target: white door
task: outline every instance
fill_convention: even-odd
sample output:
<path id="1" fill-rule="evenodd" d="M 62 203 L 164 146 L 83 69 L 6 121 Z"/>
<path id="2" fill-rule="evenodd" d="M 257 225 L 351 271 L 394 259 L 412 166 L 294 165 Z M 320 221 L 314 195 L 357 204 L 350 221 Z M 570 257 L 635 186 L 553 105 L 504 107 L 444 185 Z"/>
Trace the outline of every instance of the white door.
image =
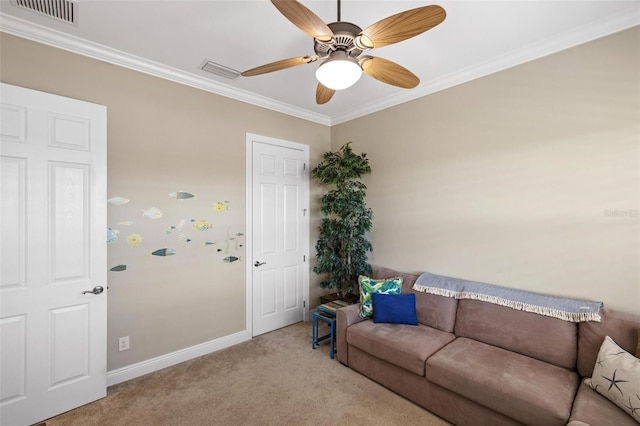
<path id="1" fill-rule="evenodd" d="M 250 213 L 251 217 L 248 274 L 252 283 L 252 335 L 256 336 L 304 320 L 308 290 L 308 167 L 308 146 L 300 144 L 249 134 L 247 138 L 248 157 L 251 161 Z"/>
<path id="2" fill-rule="evenodd" d="M 9 85 L 3 83 L 0 87 L 0 166 L 1 176 L 0 241 L 0 270 L 0 424 L 5 425 L 29 425 L 105 396 L 106 390 L 106 107 Z M 97 286 L 105 288 L 101 294 L 83 293 Z"/>

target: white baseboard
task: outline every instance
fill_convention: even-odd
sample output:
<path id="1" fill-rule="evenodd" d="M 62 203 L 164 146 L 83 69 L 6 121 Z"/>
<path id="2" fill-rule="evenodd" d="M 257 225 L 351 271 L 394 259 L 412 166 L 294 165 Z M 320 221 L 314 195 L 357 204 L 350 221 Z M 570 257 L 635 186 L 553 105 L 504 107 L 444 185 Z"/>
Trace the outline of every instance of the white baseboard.
<path id="1" fill-rule="evenodd" d="M 178 364 L 182 362 L 208 354 L 234 345 L 251 339 L 251 336 L 247 329 L 243 331 L 177 351 L 131 365 L 107 372 L 107 386 L 111 386 L 117 384 Z"/>

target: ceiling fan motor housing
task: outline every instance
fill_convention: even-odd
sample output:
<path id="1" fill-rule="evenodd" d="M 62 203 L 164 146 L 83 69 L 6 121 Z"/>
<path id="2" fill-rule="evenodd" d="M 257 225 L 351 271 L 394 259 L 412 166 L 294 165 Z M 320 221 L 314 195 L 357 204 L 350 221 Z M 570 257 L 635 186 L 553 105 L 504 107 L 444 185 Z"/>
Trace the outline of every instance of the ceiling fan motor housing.
<path id="1" fill-rule="evenodd" d="M 334 34 L 334 41 L 326 43 L 314 38 L 314 51 L 320 58 L 324 58 L 334 51 L 339 50 L 345 51 L 349 57 L 357 58 L 363 51 L 356 46 L 354 42 L 355 38 L 362 30 L 359 26 L 348 22 L 340 22 L 328 23 L 328 26 Z"/>

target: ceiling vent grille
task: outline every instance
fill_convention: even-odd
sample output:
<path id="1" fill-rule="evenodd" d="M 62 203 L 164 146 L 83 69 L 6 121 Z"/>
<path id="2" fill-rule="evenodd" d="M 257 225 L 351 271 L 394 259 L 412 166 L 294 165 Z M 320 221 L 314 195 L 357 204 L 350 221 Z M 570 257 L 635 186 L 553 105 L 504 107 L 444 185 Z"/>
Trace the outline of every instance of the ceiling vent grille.
<path id="1" fill-rule="evenodd" d="M 228 79 L 235 80 L 241 74 L 240 71 L 231 68 L 214 62 L 207 59 L 201 64 L 200 68 L 203 70 L 211 73 Z"/>
<path id="2" fill-rule="evenodd" d="M 76 24 L 77 10 L 78 6 L 77 2 L 69 0 L 12 0 L 12 3 L 19 7 L 30 10 L 67 23 Z"/>

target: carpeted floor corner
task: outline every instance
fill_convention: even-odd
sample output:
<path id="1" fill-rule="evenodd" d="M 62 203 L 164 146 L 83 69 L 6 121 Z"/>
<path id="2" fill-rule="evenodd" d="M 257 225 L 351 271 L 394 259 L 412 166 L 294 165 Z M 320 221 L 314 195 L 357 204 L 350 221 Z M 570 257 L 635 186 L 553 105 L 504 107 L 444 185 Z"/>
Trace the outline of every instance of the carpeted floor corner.
<path id="1" fill-rule="evenodd" d="M 265 334 L 244 343 L 108 388 L 108 397 L 45 421 L 47 426 L 128 425 L 323 425 L 401 425 L 445 426 L 450 424 L 334 360 L 329 359 L 329 343 L 323 343 L 315 351 L 311 347 L 311 322 L 304 322 Z"/>

